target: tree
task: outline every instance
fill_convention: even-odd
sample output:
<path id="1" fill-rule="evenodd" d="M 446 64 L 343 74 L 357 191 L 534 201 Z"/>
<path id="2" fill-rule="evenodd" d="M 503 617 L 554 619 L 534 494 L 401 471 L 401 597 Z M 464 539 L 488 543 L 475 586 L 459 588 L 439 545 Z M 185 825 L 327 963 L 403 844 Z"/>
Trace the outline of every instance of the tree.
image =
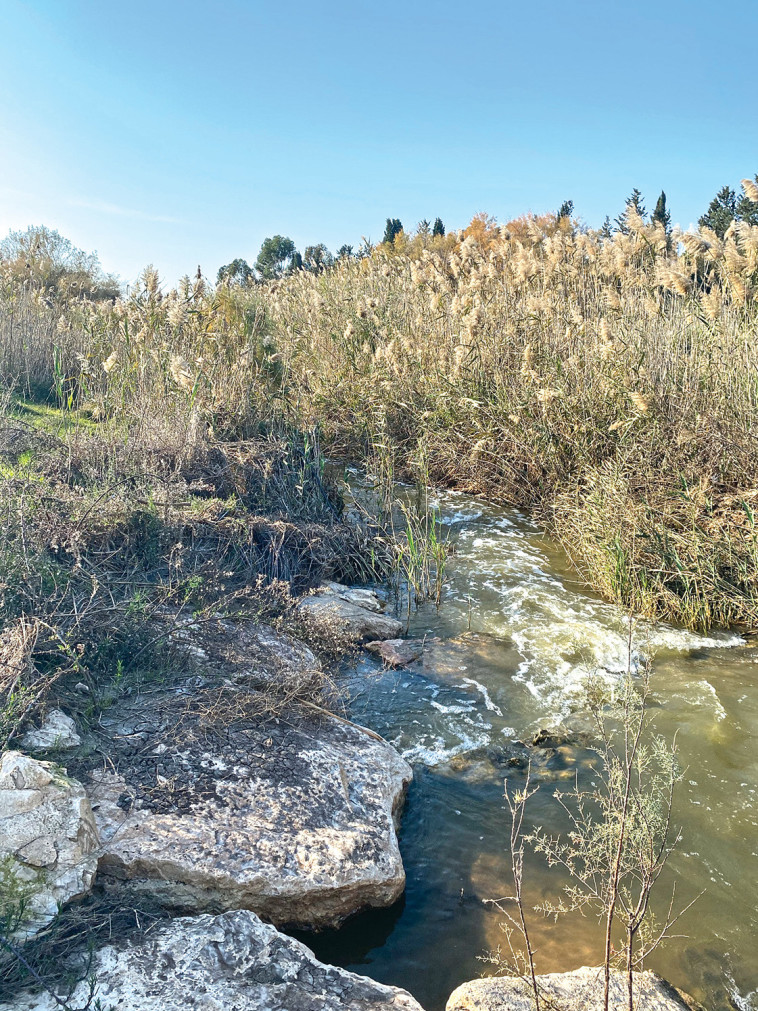
<path id="1" fill-rule="evenodd" d="M 18 282 L 27 284 L 32 290 L 41 291 L 50 296 L 85 298 L 96 300 L 115 299 L 120 293 L 120 285 L 116 277 L 104 273 L 96 253 L 86 253 L 56 231 L 43 226 L 31 226 L 24 231 L 11 231 L 0 244 L 0 261 L 4 262 L 11 276 Z"/>
<path id="2" fill-rule="evenodd" d="M 303 259 L 299 251 L 295 250 L 291 257 L 286 269 L 286 274 L 290 275 L 303 268 Z"/>
<path id="3" fill-rule="evenodd" d="M 707 211 L 699 220 L 699 225 L 714 230 L 722 240 L 730 224 L 734 221 L 737 211 L 736 196 L 735 192 L 727 185 L 721 189 L 710 203 Z"/>
<path id="4" fill-rule="evenodd" d="M 627 216 L 630 209 L 634 211 L 644 220 L 647 212 L 644 206 L 643 198 L 641 192 L 635 187 L 631 194 L 627 199 L 625 204 L 625 208 L 621 215 L 616 219 L 617 230 L 624 234 L 629 234 L 629 228 Z"/>
<path id="5" fill-rule="evenodd" d="M 748 179 L 742 180 L 743 194 L 737 197 L 735 190 L 727 185 L 721 188 L 710 204 L 707 211 L 699 220 L 699 226 L 711 228 L 723 239 L 730 225 L 735 221 L 743 221 L 751 225 L 758 225 L 758 176 L 754 180 Z"/>
<path id="6" fill-rule="evenodd" d="M 431 232 L 431 226 L 430 222 L 426 219 L 422 219 L 418 224 L 416 229 L 417 235 L 422 237 L 426 237 L 430 236 Z"/>
<path id="7" fill-rule="evenodd" d="M 224 283 L 233 284 L 241 286 L 247 286 L 254 281 L 254 274 L 252 269 L 244 259 L 240 258 L 236 258 L 230 263 L 219 268 L 217 275 L 217 283 Z"/>
<path id="8" fill-rule="evenodd" d="M 432 237 L 441 237 L 445 235 L 445 228 L 443 223 L 440 217 L 436 217 L 432 229 Z"/>
<path id="9" fill-rule="evenodd" d="M 387 218 L 384 236 L 382 242 L 392 244 L 398 234 L 400 234 L 403 230 L 402 222 L 396 218 Z"/>
<path id="10" fill-rule="evenodd" d="M 736 218 L 751 225 L 758 225 L 758 175 L 752 180 L 748 179 L 742 180 L 743 193 L 737 201 L 736 210 Z"/>
<path id="11" fill-rule="evenodd" d="M 572 200 L 566 200 L 561 204 L 557 214 L 557 218 L 560 222 L 561 219 L 570 219 L 573 213 L 574 204 Z"/>
<path id="12" fill-rule="evenodd" d="M 324 244 L 320 244 L 306 247 L 302 263 L 304 269 L 316 273 L 321 273 L 334 264 L 334 258 L 332 254 Z"/>
<path id="13" fill-rule="evenodd" d="M 667 206 L 666 192 L 662 191 L 656 203 L 655 208 L 651 216 L 651 223 L 659 223 L 663 226 L 667 237 L 671 232 L 671 216 Z"/>
<path id="14" fill-rule="evenodd" d="M 278 235 L 264 239 L 256 261 L 255 268 L 264 280 L 271 280 L 281 278 L 286 270 L 298 269 L 293 266 L 299 256 L 294 243 L 290 238 Z"/>
<path id="15" fill-rule="evenodd" d="M 611 239 L 613 232 L 612 224 L 609 216 L 607 214 L 600 230 L 600 234 L 602 238 L 607 239 Z"/>
<path id="16" fill-rule="evenodd" d="M 344 244 L 338 249 L 336 256 L 336 261 L 341 261 L 347 259 L 352 259 L 354 256 L 354 250 L 352 245 Z"/>

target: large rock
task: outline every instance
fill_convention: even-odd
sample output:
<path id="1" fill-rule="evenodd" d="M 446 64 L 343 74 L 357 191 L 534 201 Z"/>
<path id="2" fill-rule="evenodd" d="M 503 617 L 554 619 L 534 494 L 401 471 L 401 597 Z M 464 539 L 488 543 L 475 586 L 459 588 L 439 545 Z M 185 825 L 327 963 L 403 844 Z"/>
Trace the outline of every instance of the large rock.
<path id="1" fill-rule="evenodd" d="M 209 735 L 190 720 L 172 735 L 179 718 L 171 700 L 153 698 L 127 720 L 122 711 L 113 737 L 116 744 L 133 741 L 131 749 L 113 753 L 118 773 L 96 772 L 87 784 L 102 840 L 100 875 L 104 882 L 127 878 L 172 909 L 186 913 L 250 908 L 275 924 L 315 928 L 336 926 L 362 908 L 390 905 L 402 894 L 405 877 L 394 828 L 412 772 L 406 762 L 379 736 L 330 717 L 310 720 L 256 722 Z"/>
<path id="2" fill-rule="evenodd" d="M 19 929 L 19 936 L 27 936 L 50 922 L 55 915 L 59 905 L 84 895 L 89 891 L 96 870 L 98 838 L 90 803 L 81 784 L 67 777 L 65 771 L 51 763 L 38 761 L 16 751 L 6 751 L 0 761 L 0 863 L 2 878 L 0 886 L 6 896 L 15 894 L 26 899 L 23 921 Z"/>
<path id="3" fill-rule="evenodd" d="M 94 995 L 104 1007 L 116 1007 L 121 1011 L 311 1011 L 423 1011 L 408 992 L 380 984 L 345 970 L 321 964 L 304 944 L 282 934 L 249 911 L 235 911 L 214 917 L 208 916 L 180 919 L 155 927 L 142 941 L 103 948 L 97 953 L 93 970 L 98 985 Z M 58 1006 L 51 996 L 25 993 L 10 1004 L 0 1004 L 0 1011 L 57 1011 Z M 90 994 L 86 983 L 82 983 L 67 1002 L 70 1007 L 84 1007 Z"/>
<path id="4" fill-rule="evenodd" d="M 354 641 L 359 642 L 394 639 L 402 635 L 404 627 L 400 621 L 381 612 L 381 602 L 373 591 L 346 587 L 331 582 L 320 588 L 316 594 L 304 598 L 298 605 L 300 612 L 317 622 L 332 627 L 336 627 Z"/>
<path id="5" fill-rule="evenodd" d="M 482 978 L 466 983 L 456 989 L 447 1002 L 446 1011 L 533 1011 L 535 1001 L 529 981 L 513 977 Z M 604 973 L 602 968 L 583 967 L 572 972 L 537 976 L 540 992 L 562 1011 L 603 1011 Z M 638 1011 L 689 1011 L 695 1006 L 691 999 L 651 971 L 634 973 L 634 1004 Z M 615 1009 L 627 1009 L 627 978 L 624 972 L 614 970 L 611 975 L 610 1006 Z"/>
<path id="6" fill-rule="evenodd" d="M 30 730 L 20 738 L 19 742 L 25 749 L 33 751 L 58 750 L 66 750 L 77 747 L 81 744 L 81 739 L 78 734 L 74 720 L 59 709 L 53 709 L 47 713 L 40 726 Z"/>

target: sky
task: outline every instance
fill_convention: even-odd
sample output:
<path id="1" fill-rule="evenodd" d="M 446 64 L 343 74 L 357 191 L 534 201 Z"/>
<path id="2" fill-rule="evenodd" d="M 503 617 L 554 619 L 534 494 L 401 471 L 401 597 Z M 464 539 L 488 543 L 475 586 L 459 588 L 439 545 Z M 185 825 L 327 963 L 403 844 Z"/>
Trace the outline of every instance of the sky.
<path id="1" fill-rule="evenodd" d="M 321 0 L 199 2 L 195 0 L 0 0 L 0 235 L 38 223 L 56 229 L 129 283 L 151 262 L 169 284 L 200 266 L 208 277 L 237 256 L 253 262 L 266 235 L 289 235 L 300 248 L 323 241 L 329 248 L 381 239 L 386 217 L 399 217 L 407 229 L 440 215 L 448 229 L 462 227 L 482 210 L 503 221 L 524 213 L 556 210 L 564 199 L 573 199 L 576 214 L 593 227 L 619 214 L 633 187 L 642 190 L 649 210 L 664 188 L 674 221 L 685 227 L 698 219 L 719 187 L 758 173 L 758 98 L 755 45 L 758 34 L 758 2 L 700 0 L 467 0 Z"/>

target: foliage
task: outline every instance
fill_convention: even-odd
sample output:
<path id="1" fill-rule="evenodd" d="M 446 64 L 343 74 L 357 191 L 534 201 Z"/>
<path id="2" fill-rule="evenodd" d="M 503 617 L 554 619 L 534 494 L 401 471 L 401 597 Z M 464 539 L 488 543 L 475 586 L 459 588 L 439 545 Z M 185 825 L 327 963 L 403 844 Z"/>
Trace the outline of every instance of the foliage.
<path id="1" fill-rule="evenodd" d="M 87 254 L 57 232 L 44 226 L 31 226 L 24 231 L 11 231 L 0 244 L 0 275 L 6 284 L 52 298 L 65 299 L 115 299 L 121 292 L 117 279 L 104 273 L 95 253 Z"/>
<path id="2" fill-rule="evenodd" d="M 306 247 L 302 262 L 302 268 L 315 273 L 320 273 L 334 265 L 334 256 L 322 242 L 320 244 Z"/>
<path id="3" fill-rule="evenodd" d="M 681 775 L 676 762 L 676 747 L 655 734 L 650 724 L 650 673 L 647 667 L 633 673 L 632 625 L 630 621 L 627 672 L 613 689 L 600 677 L 590 676 L 586 688 L 587 707 L 595 722 L 597 760 L 589 790 L 581 787 L 578 779 L 570 790 L 556 790 L 554 796 L 568 821 L 568 830 L 558 835 L 542 824 L 525 835 L 524 826 L 528 801 L 535 793 L 528 769 L 523 789 L 504 792 L 511 819 L 510 853 L 514 895 L 494 902 L 505 917 L 503 928 L 509 951 L 489 956 L 501 969 L 530 980 L 537 1011 L 544 1001 L 537 981 L 535 953 L 530 940 L 524 885 L 524 842 L 545 858 L 549 866 L 559 868 L 569 876 L 560 901 L 544 899 L 534 910 L 554 919 L 572 910 L 597 916 L 603 924 L 604 1010 L 608 1011 L 611 969 L 620 964 L 626 973 L 628 1011 L 634 1010 L 634 972 L 642 969 L 646 958 L 669 936 L 674 925 L 695 900 L 675 911 L 675 885 L 665 915 L 659 922 L 651 910 L 651 897 L 669 857 L 680 840 L 680 832 L 672 830 L 671 821 L 674 788 Z"/>
<path id="4" fill-rule="evenodd" d="M 671 233 L 671 214 L 667 207 L 666 193 L 662 190 L 650 218 L 652 224 L 660 224 L 664 229 L 667 235 Z"/>
<path id="5" fill-rule="evenodd" d="M 217 283 L 223 283 L 236 284 L 244 286 L 249 285 L 254 279 L 254 273 L 252 269 L 244 259 L 236 257 L 233 261 L 219 268 L 217 275 Z"/>
<path id="6" fill-rule="evenodd" d="M 634 188 L 630 196 L 627 198 L 624 211 L 616 220 L 617 229 L 623 234 L 628 235 L 630 232 L 630 223 L 629 221 L 630 211 L 633 216 L 638 217 L 644 222 L 646 215 L 642 194 L 637 188 Z"/>
<path id="7" fill-rule="evenodd" d="M 382 242 L 386 244 L 392 245 L 396 239 L 403 231 L 402 222 L 396 218 L 387 218 L 385 230 Z"/>
<path id="8" fill-rule="evenodd" d="M 452 484 L 532 509 L 564 543 L 578 572 L 607 597 L 648 614 L 663 615 L 699 628 L 735 622 L 751 627 L 758 622 L 758 538 L 754 527 L 755 417 L 755 327 L 758 283 L 758 226 L 736 221 L 722 240 L 711 230 L 668 233 L 659 215 L 643 221 L 641 197 L 631 196 L 622 232 L 575 230 L 565 218 L 524 216 L 504 225 L 478 214 L 464 231 L 434 236 L 397 232 L 391 245 L 364 246 L 322 271 L 298 270 L 270 285 L 209 287 L 200 276 L 164 293 L 153 270 L 116 305 L 78 301 L 52 307 L 15 284 L 7 289 L 0 313 L 0 372 L 27 395 L 51 391 L 64 409 L 59 425 L 99 426 L 104 418 L 136 447 L 170 443 L 181 460 L 206 437 L 225 440 L 254 436 L 263 421 L 309 430 L 317 422 L 331 454 L 369 460 L 380 442 L 390 449 L 398 477 L 411 476 L 418 444 L 425 443 L 430 481 Z M 288 266 L 278 258 L 277 275 Z"/>
<path id="9" fill-rule="evenodd" d="M 445 227 L 440 217 L 436 217 L 432 229 L 432 237 L 443 237 L 445 234 Z"/>
<path id="10" fill-rule="evenodd" d="M 717 234 L 719 239 L 723 240 L 729 227 L 736 218 L 736 193 L 727 185 L 720 190 L 710 203 L 707 211 L 699 220 L 700 228 L 708 228 Z"/>
<path id="11" fill-rule="evenodd" d="M 264 280 L 274 280 L 282 277 L 286 269 L 293 267 L 297 253 L 294 242 L 289 238 L 278 235 L 264 239 L 255 266 L 257 271 Z"/>

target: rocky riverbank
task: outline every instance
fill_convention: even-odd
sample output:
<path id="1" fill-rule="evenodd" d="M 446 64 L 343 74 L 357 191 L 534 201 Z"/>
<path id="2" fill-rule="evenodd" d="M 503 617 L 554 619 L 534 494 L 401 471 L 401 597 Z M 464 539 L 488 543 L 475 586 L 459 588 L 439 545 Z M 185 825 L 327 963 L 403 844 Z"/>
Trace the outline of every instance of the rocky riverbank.
<path id="1" fill-rule="evenodd" d="M 250 693 L 273 681 L 278 691 L 320 675 L 320 663 L 307 644 L 263 624 L 244 626 L 219 620 L 215 635 L 198 636 L 190 623 L 181 638 L 194 675 L 176 684 L 122 696 L 102 712 L 95 728 L 79 729 L 65 713 L 53 709 L 20 742 L 29 752 L 6 750 L 0 765 L 0 853 L 6 878 L 24 897 L 14 939 L 21 943 L 54 919 L 59 908 L 92 892 L 117 900 L 120 889 L 148 897 L 170 917 L 146 940 L 119 939 L 96 954 L 98 995 L 127 1007 L 226 1007 L 235 992 L 245 1008 L 340 1007 L 419 1007 L 407 994 L 320 964 L 304 946 L 278 933 L 273 925 L 314 930 L 337 926 L 362 909 L 393 904 L 406 883 L 396 832 L 412 769 L 379 735 L 313 703 L 284 702 L 275 712 L 255 712 Z M 309 621 L 356 641 L 372 641 L 403 630 L 375 594 L 329 583 L 300 603 Z M 27 993 L 4 1007 L 45 1008 L 53 996 Z M 208 999 L 191 1005 L 188 991 L 199 989 Z M 170 980 L 159 965 L 173 964 Z"/>
<path id="2" fill-rule="evenodd" d="M 81 947 L 66 951 L 68 972 L 80 977 L 62 1006 L 80 1008 L 92 1001 L 124 1011 L 237 1008 L 241 1011 L 424 1010 L 408 992 L 320 962 L 309 949 L 280 930 L 336 928 L 361 910 L 391 905 L 404 892 L 405 876 L 396 833 L 412 769 L 381 736 L 313 703 L 285 703 L 275 711 L 255 712 L 249 691 L 300 684 L 322 674 L 317 656 L 305 642 L 261 622 L 250 625 L 219 619 L 211 635 L 188 625 L 181 636 L 191 675 L 173 684 L 122 696 L 100 714 L 96 729 L 79 726 L 62 710 L 52 709 L 20 739 L 22 750 L 6 750 L 0 763 L 0 853 L 5 881 L 17 889 L 24 907 L 12 939 L 22 957 L 25 944 L 56 918 L 59 909 L 95 893 L 103 904 L 146 900 L 160 912 L 147 931 L 107 938 L 88 965 Z M 327 583 L 297 605 L 316 626 L 336 628 L 345 639 L 364 645 L 390 669 L 428 660 L 440 640 L 408 640 L 373 592 Z M 446 1011 L 531 1011 L 533 997 L 524 980 L 495 978 L 466 982 L 451 995 Z M 538 978 L 541 992 L 551 1005 L 567 1011 L 601 1007 L 601 970 L 585 969 Z M 635 1002 L 640 1011 L 679 1011 L 693 1004 L 658 977 L 642 972 L 635 977 Z M 572 732 L 559 727 L 541 733 L 506 756 L 507 764 L 554 759 Z M 51 1011 L 62 1004 L 54 988 L 28 987 L 28 981 L 0 1005 L 0 1011 Z M 613 973 L 613 1006 L 626 1002 L 625 976 Z"/>

